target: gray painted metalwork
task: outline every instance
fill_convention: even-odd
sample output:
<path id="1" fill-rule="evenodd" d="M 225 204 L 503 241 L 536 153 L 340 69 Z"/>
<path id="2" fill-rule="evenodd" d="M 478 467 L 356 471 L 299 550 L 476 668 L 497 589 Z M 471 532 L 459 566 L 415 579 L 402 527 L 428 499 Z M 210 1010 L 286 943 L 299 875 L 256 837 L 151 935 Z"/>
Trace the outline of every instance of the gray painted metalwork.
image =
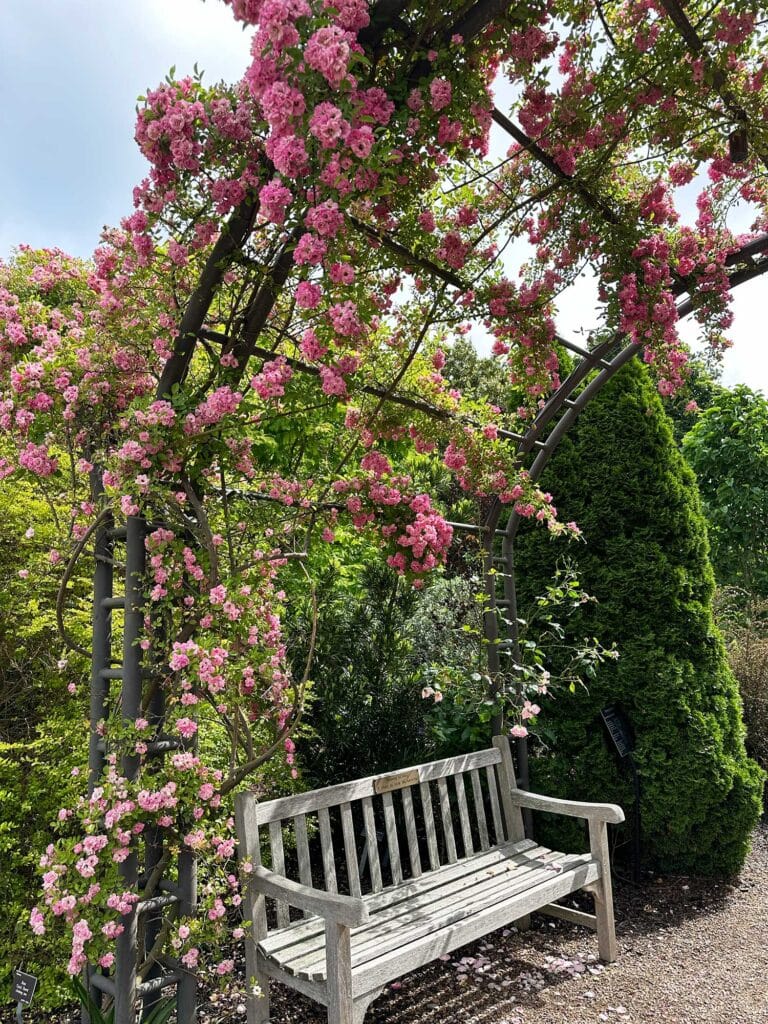
<path id="1" fill-rule="evenodd" d="M 94 549 L 93 626 L 89 764 L 89 786 L 92 793 L 105 767 L 106 747 L 99 726 L 118 705 L 123 722 L 128 724 L 145 714 L 159 739 L 146 745 L 148 757 L 160 757 L 181 745 L 176 739 L 162 738 L 165 710 L 162 686 L 150 687 L 159 667 L 146 660 L 139 644 L 144 628 L 144 589 L 146 523 L 138 517 L 129 517 L 125 528 L 114 529 L 111 515 L 105 517 L 96 535 Z M 140 977 L 141 959 L 147 957 L 159 937 L 168 912 L 193 913 L 196 903 L 196 870 L 194 854 L 186 850 L 177 857 L 177 884 L 158 878 L 151 891 L 123 920 L 124 930 L 117 940 L 115 969 L 112 976 L 92 967 L 86 971 L 86 979 L 93 1001 L 101 1008 L 105 996 L 114 999 L 115 1024 L 135 1024 L 138 1011 L 145 1019 L 170 988 L 176 987 L 178 1021 L 196 1024 L 196 979 L 174 961 L 159 959 Z M 149 829 L 119 868 L 125 890 L 140 891 L 155 874 L 166 853 L 161 829 Z M 113 594 L 116 544 L 125 544 L 124 597 Z M 127 778 L 135 778 L 139 770 L 139 756 L 125 754 L 120 768 Z M 121 661 L 117 667 L 113 659 L 119 631 L 111 621 L 115 610 L 122 612 Z M 110 682 L 120 682 L 119 696 L 110 694 Z M 98 471 L 93 478 L 94 493 L 100 493 Z M 88 1014 L 83 1012 L 83 1024 L 88 1024 Z"/>

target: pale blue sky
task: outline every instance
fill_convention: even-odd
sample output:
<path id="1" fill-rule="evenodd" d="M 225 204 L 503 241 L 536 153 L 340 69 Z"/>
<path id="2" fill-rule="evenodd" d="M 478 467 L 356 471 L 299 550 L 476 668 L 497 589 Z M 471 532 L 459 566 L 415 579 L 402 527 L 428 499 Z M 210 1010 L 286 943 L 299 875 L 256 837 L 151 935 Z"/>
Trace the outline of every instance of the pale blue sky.
<path id="1" fill-rule="evenodd" d="M 24 241 L 36 246 L 57 246 L 84 258 L 92 253 L 104 224 L 115 225 L 131 208 L 131 188 L 145 175 L 145 165 L 133 140 L 136 96 L 161 81 L 172 64 L 180 75 L 191 71 L 196 61 L 210 81 L 239 78 L 248 60 L 249 34 L 241 30 L 221 0 L 21 0 L 1 0 L 0 7 L 0 135 L 4 142 L 0 166 L 0 257 L 6 257 L 14 245 Z M 741 381 L 768 393 L 768 356 L 763 295 L 768 283 L 759 279 L 736 290 L 734 348 L 726 357 L 725 383 Z M 579 325 L 589 326 L 593 318 L 591 289 L 575 288 L 561 303 L 560 329 L 575 338 Z"/>

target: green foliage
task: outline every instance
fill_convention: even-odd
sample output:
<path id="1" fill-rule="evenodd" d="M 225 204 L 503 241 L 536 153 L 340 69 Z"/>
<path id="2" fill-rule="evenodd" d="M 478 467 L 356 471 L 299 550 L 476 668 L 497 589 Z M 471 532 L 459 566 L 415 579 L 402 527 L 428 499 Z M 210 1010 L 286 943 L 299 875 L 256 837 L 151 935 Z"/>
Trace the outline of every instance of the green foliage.
<path id="1" fill-rule="evenodd" d="M 694 357 L 687 363 L 689 374 L 681 389 L 672 396 L 666 397 L 662 400 L 664 409 L 670 420 L 675 441 L 679 445 L 688 431 L 697 423 L 701 412 L 709 409 L 726 389 L 718 381 L 720 371 L 718 367 L 710 365 L 706 362 Z"/>
<path id="2" fill-rule="evenodd" d="M 699 488 L 709 524 L 713 563 L 719 583 L 740 588 L 768 598 L 768 399 L 740 384 L 731 391 L 723 389 L 712 406 L 704 413 L 683 440 L 683 452 L 698 477 Z"/>
<path id="3" fill-rule="evenodd" d="M 726 641 L 730 664 L 738 683 L 744 706 L 744 719 L 747 731 L 746 744 L 748 752 L 768 771 L 768 600 L 745 599 L 743 592 L 725 588 L 717 594 L 717 617 Z"/>
<path id="4" fill-rule="evenodd" d="M 415 591 L 384 567 L 369 564 L 361 573 L 362 589 L 330 592 L 321 603 L 317 649 L 313 667 L 313 694 L 308 716 L 313 735 L 298 746 L 308 785 L 328 784 L 413 764 L 443 752 L 452 741 L 436 726 L 438 719 L 432 701 L 421 696 L 424 689 L 447 676 L 469 675 L 481 664 L 482 649 L 478 631 L 478 606 L 471 583 L 464 579 L 437 578 L 424 592 Z M 470 718 L 462 717 L 462 726 L 476 727 Z M 488 743 L 489 730 L 486 726 L 483 743 Z"/>
<path id="5" fill-rule="evenodd" d="M 618 701 L 626 710 L 637 732 L 636 757 L 643 785 L 644 852 L 647 862 L 667 871 L 731 874 L 741 867 L 759 811 L 763 772 L 745 755 L 739 696 L 712 613 L 713 577 L 709 561 L 706 529 L 692 473 L 675 448 L 667 418 L 642 366 L 633 361 L 595 398 L 556 452 L 542 483 L 555 494 L 561 517 L 578 521 L 587 542 L 573 552 L 582 584 L 598 601 L 584 605 L 567 626 L 570 636 L 593 635 L 619 646 L 619 660 L 599 666 L 588 688 L 564 693 L 548 705 L 542 718 L 554 730 L 551 748 L 540 750 L 531 764 L 534 788 L 568 797 L 617 801 L 628 808 L 632 791 L 603 739 L 598 716 L 603 706 Z M 516 561 L 524 600 L 552 573 L 562 545 L 531 529 L 522 533 Z"/>
<path id="6" fill-rule="evenodd" d="M 495 725 L 502 717 L 525 727 L 536 724 L 539 702 L 563 689 L 574 691 L 584 678 L 591 678 L 602 660 L 617 657 L 617 652 L 603 647 L 595 638 L 587 637 L 575 644 L 568 635 L 564 622 L 591 598 L 584 592 L 569 563 L 557 567 L 554 576 L 529 603 L 518 623 L 518 651 L 512 651 L 506 646 L 501 649 L 502 670 L 494 693 L 486 668 L 481 613 L 486 601 L 478 580 L 466 581 L 465 607 L 453 605 L 443 626 L 443 644 L 457 629 L 475 640 L 474 650 L 456 651 L 453 657 L 447 658 L 445 648 L 437 654 L 439 659 L 425 666 L 420 675 L 437 694 L 431 726 L 442 753 L 448 756 L 487 746 Z M 536 731 L 541 736 L 547 733 L 546 723 Z"/>
<path id="7" fill-rule="evenodd" d="M 424 710 L 410 657 L 412 647 L 402 627 L 416 603 L 415 592 L 383 567 L 371 565 L 363 569 L 361 593 L 348 589 L 328 591 L 320 607 L 317 645 L 312 669 L 313 695 L 307 718 L 314 734 L 299 745 L 300 760 L 304 767 L 308 786 L 330 784 L 365 774 L 385 771 L 407 764 L 424 746 L 426 731 Z"/>
<path id="8" fill-rule="evenodd" d="M 113 1024 L 114 1018 L 114 1006 L 105 1012 L 101 1010 L 91 997 L 84 985 L 76 978 L 72 978 L 72 985 L 76 997 L 80 1003 L 88 1012 L 92 1024 Z M 163 1001 L 146 1017 L 142 1018 L 142 1024 L 165 1024 L 175 1009 L 175 1000 L 171 998 Z"/>
<path id="9" fill-rule="evenodd" d="M 4 908 L 0 923 L 0 1002 L 4 1002 L 8 996 L 13 969 L 21 965 L 41 980 L 35 1003 L 43 1009 L 55 1007 L 68 998 L 67 981 L 64 969 L 69 958 L 69 947 L 47 935 L 41 940 L 33 935 L 29 926 L 29 911 L 38 898 L 40 881 L 38 863 L 40 855 L 54 838 L 53 824 L 60 808 L 73 801 L 79 786 L 72 772 L 80 764 L 85 731 L 85 708 L 72 706 L 66 714 L 60 709 L 49 713 L 37 739 L 9 744 L 0 743 L 0 855 L 0 904 Z"/>
<path id="10" fill-rule="evenodd" d="M 47 936 L 41 941 L 33 936 L 28 923 L 30 909 L 39 897 L 39 856 L 54 839 L 53 824 L 61 807 L 76 797 L 77 779 L 70 773 L 85 761 L 87 746 L 87 693 L 85 660 L 76 654 L 63 657 L 64 647 L 56 626 L 55 607 L 61 567 L 52 565 L 50 553 L 66 512 L 55 495 L 45 492 L 42 485 L 15 478 L 0 482 L 0 864 L 0 905 L 4 908 L 0 924 L 0 1003 L 8 995 L 13 969 L 22 964 L 41 979 L 35 1003 L 44 1009 L 55 1007 L 70 996 L 64 970 L 70 951 Z M 89 579 L 81 576 L 71 580 L 67 622 L 76 639 L 87 646 Z M 74 697 L 67 692 L 67 684 L 76 684 Z"/>

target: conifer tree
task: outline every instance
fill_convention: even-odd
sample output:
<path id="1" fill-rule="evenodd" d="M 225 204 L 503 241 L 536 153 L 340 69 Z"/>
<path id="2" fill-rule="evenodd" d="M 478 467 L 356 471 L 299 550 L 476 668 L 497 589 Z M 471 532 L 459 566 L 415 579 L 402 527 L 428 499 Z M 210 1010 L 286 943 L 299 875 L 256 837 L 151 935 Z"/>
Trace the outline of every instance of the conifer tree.
<path id="1" fill-rule="evenodd" d="M 711 612 L 714 587 L 706 529 L 694 476 L 675 446 L 669 421 L 644 367 L 634 360 L 594 399 L 559 448 L 544 474 L 544 485 L 555 494 L 562 519 L 575 519 L 583 530 L 585 544 L 550 543 L 542 531 L 526 530 L 519 536 L 517 562 L 522 608 L 564 555 L 574 559 L 584 589 L 596 598 L 569 620 L 567 628 L 574 638 L 589 634 L 619 647 L 620 659 L 601 665 L 587 687 L 546 702 L 540 724 L 552 730 L 552 741 L 532 761 L 533 788 L 570 797 L 618 801 L 628 808 L 632 799 L 631 785 L 606 744 L 599 722 L 600 709 L 616 701 L 625 709 L 636 731 L 636 761 L 641 775 L 644 854 L 646 863 L 672 872 L 731 874 L 741 868 L 761 806 L 762 773 L 746 756 L 739 693 Z"/>

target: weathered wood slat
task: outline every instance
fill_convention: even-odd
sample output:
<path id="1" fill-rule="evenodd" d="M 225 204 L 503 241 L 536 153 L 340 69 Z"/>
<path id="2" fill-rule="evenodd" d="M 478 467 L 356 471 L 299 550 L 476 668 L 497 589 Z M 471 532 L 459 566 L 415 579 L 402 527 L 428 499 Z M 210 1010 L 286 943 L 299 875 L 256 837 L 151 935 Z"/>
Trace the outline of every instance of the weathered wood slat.
<path id="1" fill-rule="evenodd" d="M 414 810 L 412 792 L 410 788 L 406 788 L 402 792 L 403 809 L 409 853 L 409 858 L 412 878 L 419 878 L 422 873 L 421 862 Z"/>
<path id="2" fill-rule="evenodd" d="M 352 976 L 350 958 L 350 928 L 329 921 L 326 925 L 327 965 L 327 995 L 328 1019 L 335 1024 L 354 1024 L 353 1013 Z"/>
<path id="3" fill-rule="evenodd" d="M 572 892 L 587 883 L 593 868 L 586 865 L 565 876 L 554 876 L 522 894 L 515 895 L 452 925 L 448 924 L 422 937 L 400 946 L 353 970 L 353 995 L 358 997 L 381 988 L 384 984 L 402 975 L 406 964 L 409 970 L 413 970 L 436 959 L 441 955 L 482 937 L 494 930 L 509 924 L 525 914 L 535 911 L 537 907 L 565 895 L 564 885 L 573 886 Z"/>
<path id="4" fill-rule="evenodd" d="M 445 777 L 438 778 L 438 789 L 440 806 L 443 828 L 443 834 L 446 848 L 446 852 L 448 863 L 455 863 L 457 859 L 457 854 L 453 826 L 449 794 Z"/>
<path id="5" fill-rule="evenodd" d="M 342 804 L 340 809 L 348 880 L 349 880 L 350 894 L 357 897 L 361 897 L 361 890 L 355 834 L 351 805 L 347 802 Z"/>
<path id="6" fill-rule="evenodd" d="M 321 849 L 326 890 L 332 893 L 338 892 L 335 864 L 333 842 L 331 830 L 329 812 L 327 808 L 320 808 L 318 812 L 320 831 Z"/>
<path id="7" fill-rule="evenodd" d="M 418 879 L 403 882 L 401 886 L 366 895 L 363 899 L 370 915 L 377 915 L 391 908 L 401 906 L 416 898 L 426 897 L 427 901 L 434 899 L 435 893 L 446 885 L 456 883 L 465 889 L 467 878 L 479 872 L 490 871 L 516 857 L 524 857 L 530 860 L 544 859 L 554 852 L 545 847 L 538 846 L 531 840 L 526 840 L 521 843 L 493 849 L 469 859 L 460 861 L 453 865 L 444 865 L 438 871 L 425 873 Z M 321 934 L 323 929 L 322 922 L 315 918 L 293 923 L 290 928 L 280 932 L 273 932 L 262 942 L 265 952 L 274 953 Z"/>
<path id="8" fill-rule="evenodd" d="M 553 874 L 563 872 L 551 870 L 545 865 L 563 865 L 570 861 L 572 870 L 588 859 L 588 855 L 565 855 L 551 852 L 539 863 L 532 862 L 526 865 L 497 864 L 493 870 L 469 876 L 440 888 L 433 893 L 379 911 L 368 925 L 355 929 L 353 964 L 359 964 L 415 937 L 416 932 L 428 934 L 430 927 L 437 927 L 444 914 L 453 915 L 456 910 L 468 917 L 477 906 L 491 905 L 517 892 L 522 892 Z M 319 934 L 284 952 L 291 969 L 311 978 L 317 977 L 324 961 L 323 934 Z"/>
<path id="9" fill-rule="evenodd" d="M 464 850 L 464 856 L 467 857 L 474 853 L 474 848 L 471 831 L 471 826 L 466 796 L 465 783 L 465 773 L 454 776 L 454 783 L 456 790 L 458 810 Z"/>
<path id="10" fill-rule="evenodd" d="M 380 892 L 382 888 L 382 878 L 378 850 L 378 843 L 373 806 L 371 797 L 365 797 L 362 802 L 364 822 L 366 835 L 369 873 L 373 892 Z"/>
<path id="11" fill-rule="evenodd" d="M 286 876 L 282 828 L 281 823 L 278 821 L 269 823 L 270 844 L 272 868 L 274 872 L 282 876 Z M 278 928 L 286 927 L 290 921 L 288 905 L 282 901 L 277 901 L 276 908 Z"/>
<path id="12" fill-rule="evenodd" d="M 554 903 L 538 908 L 538 913 L 548 916 L 560 919 L 586 927 L 594 931 L 597 929 L 597 919 L 594 915 L 572 908 Z"/>
<path id="13" fill-rule="evenodd" d="M 393 950 L 502 904 L 513 905 L 516 897 L 524 897 L 529 891 L 557 879 L 556 889 L 562 894 L 570 892 L 573 878 L 577 873 L 582 884 L 594 878 L 600 868 L 587 856 L 571 855 L 567 858 L 560 854 L 562 870 L 555 873 L 544 866 L 522 868 L 518 871 L 507 872 L 500 868 L 497 875 L 473 880 L 463 887 L 457 886 L 420 912 L 403 906 L 399 915 L 386 918 L 382 915 L 352 939 L 352 970 L 359 970 Z M 309 980 L 321 980 L 325 967 L 325 949 L 321 946 L 305 951 L 298 946 L 285 964 L 287 970 Z"/>
<path id="14" fill-rule="evenodd" d="M 312 887 L 312 882 L 311 865 L 308 841 L 306 815 L 298 815 L 293 819 L 297 853 L 299 873 L 299 878 L 302 885 Z"/>
<path id="15" fill-rule="evenodd" d="M 498 767 L 498 776 L 501 793 L 501 800 L 507 831 L 508 838 L 512 840 L 522 839 L 525 835 L 524 826 L 520 806 L 512 802 L 512 791 L 517 788 L 509 741 L 506 736 L 496 736 L 493 740 L 494 745 L 501 753 L 501 761 Z"/>
<path id="16" fill-rule="evenodd" d="M 260 993 L 251 1000 L 250 1014 L 256 1019 L 269 1019 L 269 997 L 267 977 L 262 968 L 264 960 L 258 953 L 258 942 L 267 936 L 266 897 L 244 873 L 243 910 L 244 920 L 251 920 L 251 935 L 245 945 L 245 959 L 247 976 L 256 980 Z M 239 841 L 241 861 L 249 861 L 252 867 L 261 866 L 261 855 L 260 834 L 257 819 L 257 803 L 253 794 L 240 793 L 235 796 L 235 812 Z"/>
<path id="17" fill-rule="evenodd" d="M 488 786 L 495 837 L 496 844 L 502 844 L 505 838 L 503 829 L 497 788 L 496 771 L 495 766 L 488 766 L 486 769 L 486 775 Z"/>
<path id="18" fill-rule="evenodd" d="M 368 920 L 368 911 L 361 899 L 343 895 L 327 893 L 325 890 L 313 888 L 276 874 L 263 866 L 257 865 L 252 868 L 251 885 L 266 896 L 278 900 L 282 900 L 308 914 L 317 914 L 325 919 L 352 926 L 358 926 Z M 280 935 L 291 932 L 290 926 L 272 934 Z"/>
<path id="19" fill-rule="evenodd" d="M 402 882 L 403 878 L 399 847 L 396 819 L 391 792 L 385 792 L 382 797 L 386 833 L 392 877 L 392 883 L 396 885 Z"/>
<path id="20" fill-rule="evenodd" d="M 402 771 L 395 771 L 291 796 L 257 804 L 257 824 L 266 824 L 270 821 L 292 817 L 318 810 L 322 806 L 331 807 L 374 795 L 374 782 L 379 782 L 402 775 Z M 417 772 L 419 782 L 431 781 L 475 768 L 480 768 L 500 762 L 500 752 L 493 747 L 481 751 L 416 766 L 408 771 Z"/>
<path id="21" fill-rule="evenodd" d="M 602 803 L 584 802 L 560 799 L 515 789 L 511 794 L 512 803 L 517 806 L 573 817 L 581 818 L 590 821 L 602 821 L 616 824 L 624 821 L 624 812 L 618 805 Z"/>
<path id="22" fill-rule="evenodd" d="M 430 866 L 430 870 L 435 871 L 439 866 L 439 857 L 430 784 L 426 782 L 422 782 L 420 786 L 420 791 L 427 841 Z"/>
<path id="23" fill-rule="evenodd" d="M 482 851 L 488 850 L 490 845 L 487 824 L 481 781 L 478 769 L 473 769 L 469 774 L 471 779 L 476 821 L 477 821 L 480 843 L 480 847 Z"/>

